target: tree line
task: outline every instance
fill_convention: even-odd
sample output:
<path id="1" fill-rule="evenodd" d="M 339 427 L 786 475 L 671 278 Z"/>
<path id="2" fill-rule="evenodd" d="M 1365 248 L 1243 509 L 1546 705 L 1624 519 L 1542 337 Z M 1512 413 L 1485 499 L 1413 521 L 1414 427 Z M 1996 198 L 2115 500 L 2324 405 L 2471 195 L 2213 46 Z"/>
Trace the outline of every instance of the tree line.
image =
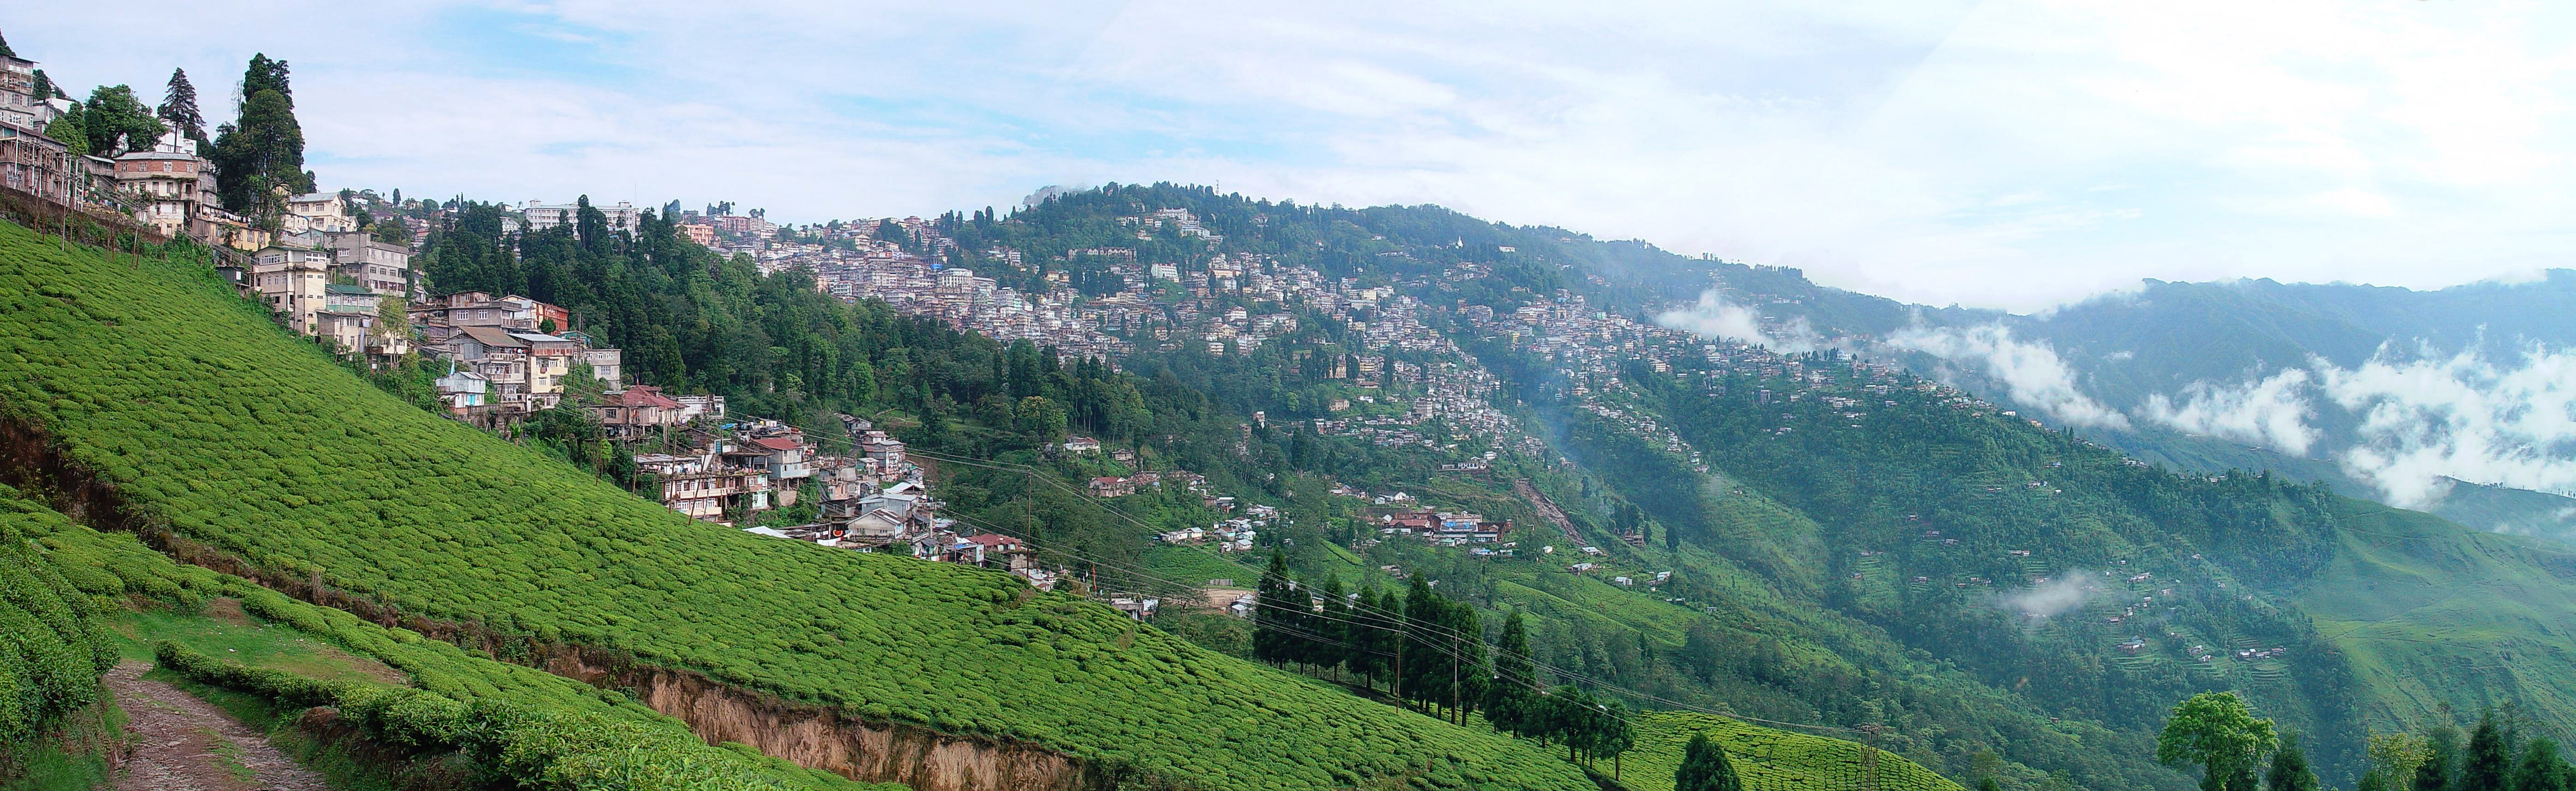
<path id="1" fill-rule="evenodd" d="M 1547 689 L 1534 662 L 1525 615 L 1515 611 L 1504 619 L 1498 646 L 1485 643 L 1483 620 L 1470 603 L 1437 593 L 1421 575 L 1413 575 L 1403 594 L 1366 585 L 1355 593 L 1347 592 L 1336 575 L 1316 590 L 1292 578 L 1283 553 L 1274 553 L 1255 591 L 1253 655 L 1261 661 L 1339 675 L 1346 670 L 1369 692 L 1383 691 L 1404 707 L 1463 726 L 1476 719 L 1498 731 L 1566 748 L 1568 759 L 1590 764 L 1604 757 L 1616 761 L 1636 745 L 1636 735 L 1626 705 L 1570 685 Z"/>
<path id="2" fill-rule="evenodd" d="M 2484 711 L 2469 733 L 2446 721 L 2421 734 L 2401 732 L 2371 734 L 2366 742 L 2367 768 L 2357 781 L 2358 791 L 2569 791 L 2576 788 L 2576 772 L 2553 739 L 2537 736 L 2523 738 L 2520 720 L 2511 707 Z M 2318 791 L 2322 786 L 2296 736 L 2280 733 L 2270 719 L 2258 718 L 2233 692 L 2213 692 L 2194 695 L 2174 708 L 2156 742 L 2156 760 L 2168 766 L 2200 766 L 2204 791 Z"/>

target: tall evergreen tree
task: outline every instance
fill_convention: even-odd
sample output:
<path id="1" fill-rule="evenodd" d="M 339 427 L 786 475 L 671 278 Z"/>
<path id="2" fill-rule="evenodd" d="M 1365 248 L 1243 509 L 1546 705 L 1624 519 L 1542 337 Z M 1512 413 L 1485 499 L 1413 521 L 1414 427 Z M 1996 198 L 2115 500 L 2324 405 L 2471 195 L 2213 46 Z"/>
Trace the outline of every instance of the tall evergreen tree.
<path id="1" fill-rule="evenodd" d="M 0 36 L 0 56 L 6 56 L 15 57 L 15 52 L 7 43 L 4 36 Z"/>
<path id="2" fill-rule="evenodd" d="M 1434 633 L 1441 619 L 1439 602 L 1424 578 L 1417 573 L 1412 579 L 1403 603 L 1404 638 L 1401 650 L 1400 694 L 1420 708 L 1447 699 L 1451 668 L 1442 653 L 1446 640 Z"/>
<path id="3" fill-rule="evenodd" d="M 1517 735 L 1529 735 L 1531 702 L 1538 688 L 1524 613 L 1516 610 L 1506 618 L 1494 659 L 1495 677 L 1484 697 L 1483 708 L 1489 723 L 1499 730 Z"/>
<path id="4" fill-rule="evenodd" d="M 2452 786 L 2452 791 L 2507 791 L 2512 768 L 2512 758 L 2503 729 L 2492 711 L 2482 716 L 2469 739 L 2467 749 Z"/>
<path id="5" fill-rule="evenodd" d="M 1284 550 L 1273 554 L 1269 568 L 1263 572 L 1256 589 L 1253 643 L 1254 658 L 1278 665 L 1298 660 L 1302 640 L 1295 635 L 1299 615 L 1305 611 L 1291 599 L 1302 599 L 1303 595 L 1291 590 Z"/>
<path id="6" fill-rule="evenodd" d="M 1742 784 L 1722 746 L 1703 733 L 1695 733 L 1686 745 L 1683 759 L 1675 774 L 1674 791 L 1742 791 Z"/>
<path id="7" fill-rule="evenodd" d="M 1385 600 L 1392 595 L 1379 590 L 1372 584 L 1363 585 L 1353 614 L 1349 638 L 1353 644 L 1352 671 L 1366 679 L 1371 686 L 1389 679 L 1394 667 L 1394 656 L 1399 642 L 1395 638 L 1400 629 L 1399 621 L 1393 617 Z"/>
<path id="8" fill-rule="evenodd" d="M 226 206 L 271 228 L 279 227 L 284 211 L 284 196 L 313 190 L 311 175 L 303 167 L 305 142 L 294 112 L 285 61 L 268 59 L 263 53 L 252 58 L 241 85 L 242 97 L 236 122 L 220 127 L 212 158 L 217 166 L 219 196 Z"/>
<path id="9" fill-rule="evenodd" d="M 189 139 L 205 144 L 208 139 L 196 91 L 183 69 L 175 69 L 166 86 L 164 102 L 156 109 L 156 117 L 181 132 Z"/>
<path id="10" fill-rule="evenodd" d="M 1352 613 L 1347 593 L 1338 575 L 1330 575 L 1320 592 L 1322 613 L 1310 621 L 1315 638 L 1310 641 L 1308 663 L 1332 670 L 1337 680 L 1342 668 L 1352 657 Z"/>

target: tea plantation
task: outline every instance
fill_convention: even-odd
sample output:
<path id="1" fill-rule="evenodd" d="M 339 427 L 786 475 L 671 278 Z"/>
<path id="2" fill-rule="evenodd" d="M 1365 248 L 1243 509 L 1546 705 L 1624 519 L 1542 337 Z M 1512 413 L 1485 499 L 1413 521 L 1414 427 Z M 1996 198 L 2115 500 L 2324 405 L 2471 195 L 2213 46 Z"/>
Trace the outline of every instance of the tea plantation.
<path id="1" fill-rule="evenodd" d="M 417 688 L 303 678 L 283 671 L 233 666 L 167 641 L 160 645 L 160 664 L 194 680 L 266 697 L 292 708 L 331 704 L 386 744 L 409 745 L 431 754 L 463 751 L 522 787 L 564 789 L 651 788 L 860 789 L 838 777 L 706 744 L 680 723 L 624 698 L 543 672 L 473 656 L 456 646 L 368 623 L 346 613 L 297 601 L 237 577 L 176 564 L 130 537 L 90 530 L 0 485 L 0 554 L 11 555 L 6 590 L 14 600 L 31 593 L 62 603 L 54 619 L 85 624 L 132 601 L 186 613 L 219 596 L 239 599 L 245 612 L 405 672 Z M 64 691 L 61 700 L 96 694 L 97 674 L 115 661 L 109 647 L 93 665 L 89 654 L 70 658 L 71 674 L 37 677 Z M 31 656 L 55 643 L 33 639 L 19 644 Z M 29 585 L 26 574 L 49 576 L 52 581 Z"/>
<path id="2" fill-rule="evenodd" d="M 1297 789 L 1397 782 L 1426 787 L 1591 788 L 1580 771 L 1535 745 L 1401 711 L 1192 645 L 1070 596 L 1037 593 L 1006 575 L 764 539 L 692 521 L 537 454 L 403 404 L 348 375 L 321 348 L 287 334 L 198 265 L 64 250 L 24 228 L 0 223 L 0 416 L 43 430 L 72 462 L 114 488 L 137 516 L 281 577 L 313 581 L 412 616 L 473 625 L 504 636 L 628 653 L 640 664 L 692 670 L 726 683 L 871 719 L 1023 741 L 1216 789 Z"/>

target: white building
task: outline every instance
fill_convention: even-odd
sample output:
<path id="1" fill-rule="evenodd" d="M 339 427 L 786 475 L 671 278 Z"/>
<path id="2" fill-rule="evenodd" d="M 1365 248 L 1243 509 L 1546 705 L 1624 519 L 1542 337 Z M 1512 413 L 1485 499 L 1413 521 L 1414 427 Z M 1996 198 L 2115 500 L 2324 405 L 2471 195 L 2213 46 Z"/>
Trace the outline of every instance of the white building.
<path id="1" fill-rule="evenodd" d="M 579 204 L 545 204 L 533 199 L 524 204 L 522 210 L 527 232 L 534 233 L 560 226 L 578 227 Z M 593 204 L 593 208 L 604 213 L 609 227 L 632 234 L 638 231 L 641 211 L 629 202 L 621 201 L 613 205 Z"/>

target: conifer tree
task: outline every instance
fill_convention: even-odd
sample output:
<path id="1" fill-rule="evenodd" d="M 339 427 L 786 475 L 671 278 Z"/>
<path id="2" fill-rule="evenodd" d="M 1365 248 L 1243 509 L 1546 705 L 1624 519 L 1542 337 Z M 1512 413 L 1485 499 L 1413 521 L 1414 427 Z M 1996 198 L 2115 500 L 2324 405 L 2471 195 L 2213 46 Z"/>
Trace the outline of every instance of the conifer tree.
<path id="1" fill-rule="evenodd" d="M 208 140 L 196 90 L 183 69 L 175 69 L 166 86 L 164 102 L 156 109 L 156 117 L 181 132 L 189 139 L 204 143 Z"/>
<path id="2" fill-rule="evenodd" d="M 1321 592 L 1322 614 L 1311 621 L 1315 639 L 1310 641 L 1310 656 L 1308 662 L 1322 668 L 1331 669 L 1338 681 L 1342 667 L 1353 659 L 1352 644 L 1351 609 L 1347 594 L 1338 575 L 1329 575 Z"/>
<path id="3" fill-rule="evenodd" d="M 1495 677 L 1484 698 L 1483 706 L 1487 719 L 1496 729 L 1517 735 L 1530 735 L 1530 711 L 1537 686 L 1524 612 L 1515 611 L 1506 618 L 1494 660 Z"/>
<path id="4" fill-rule="evenodd" d="M 1704 733 L 1695 733 L 1685 747 L 1685 754 L 1675 776 L 1674 791 L 1742 791 L 1742 784 L 1722 747 Z"/>
<path id="5" fill-rule="evenodd" d="M 1268 568 L 1262 575 L 1257 585 L 1254 618 L 1253 651 L 1255 659 L 1274 664 L 1282 664 L 1298 659 L 1299 642 L 1293 634 L 1296 619 L 1291 598 L 1296 594 L 1290 587 L 1284 551 L 1274 552 Z"/>
<path id="6" fill-rule="evenodd" d="M 2501 727 L 2493 712 L 2482 715 L 2469 740 L 2464 759 L 2458 770 L 2452 791 L 2509 791 L 2507 784 L 2512 767 L 2512 759 Z"/>
<path id="7" fill-rule="evenodd" d="M 255 55 L 245 73 L 237 121 L 219 128 L 213 158 L 217 166 L 219 195 L 225 206 L 248 216 L 271 229 L 279 227 L 284 210 L 283 194 L 297 194 L 313 190 L 311 175 L 303 169 L 304 139 L 294 113 L 286 61 L 269 59 L 263 54 Z"/>
<path id="8" fill-rule="evenodd" d="M 1432 632 L 1440 620 L 1439 603 L 1424 578 L 1415 574 L 1403 602 L 1403 641 L 1400 651 L 1400 694 L 1424 711 L 1431 702 L 1447 699 L 1450 669 L 1440 650 L 1445 642 Z"/>
<path id="9" fill-rule="evenodd" d="M 15 57 L 15 52 L 7 43 L 4 36 L 0 36 L 0 56 L 4 56 Z"/>

